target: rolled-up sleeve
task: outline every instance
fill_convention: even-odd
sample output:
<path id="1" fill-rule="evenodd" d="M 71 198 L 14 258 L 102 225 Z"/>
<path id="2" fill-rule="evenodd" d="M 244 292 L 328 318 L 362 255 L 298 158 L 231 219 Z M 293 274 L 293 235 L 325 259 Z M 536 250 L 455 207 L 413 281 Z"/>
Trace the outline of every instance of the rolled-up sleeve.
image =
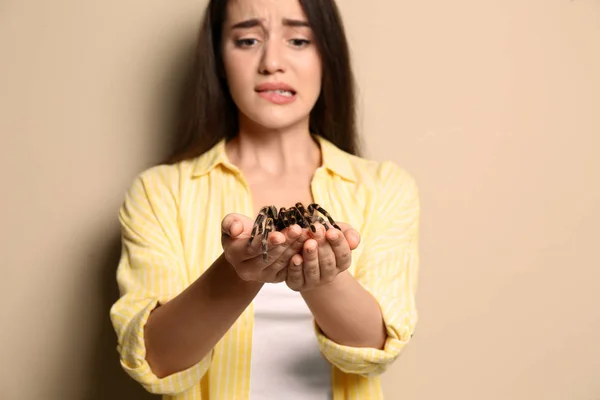
<path id="1" fill-rule="evenodd" d="M 387 333 L 384 349 L 352 347 L 341 345 L 331 340 L 315 325 L 318 340 L 322 353 L 331 363 L 344 372 L 366 376 L 380 375 L 397 358 L 412 336 L 417 322 L 417 314 L 415 299 L 418 279 L 419 259 L 418 243 L 420 211 L 418 188 L 414 178 L 390 161 L 379 164 L 374 197 L 362 234 L 362 252 L 355 265 L 354 276 L 377 301 L 381 309 Z"/>
<path id="2" fill-rule="evenodd" d="M 122 230 L 122 250 L 117 272 L 117 281 L 121 297 L 111 306 L 110 317 L 118 339 L 117 348 L 123 369 L 149 392 L 157 394 L 176 394 L 186 391 L 199 381 L 208 369 L 212 356 L 212 352 L 190 368 L 163 378 L 158 378 L 152 371 L 146 359 L 146 349 L 144 335 L 144 328 L 152 311 L 159 305 L 167 302 L 181 292 L 188 284 L 185 278 L 185 265 L 178 228 L 176 203 L 170 191 L 155 170 L 151 170 L 136 179 L 127 194 L 118 215 Z"/>

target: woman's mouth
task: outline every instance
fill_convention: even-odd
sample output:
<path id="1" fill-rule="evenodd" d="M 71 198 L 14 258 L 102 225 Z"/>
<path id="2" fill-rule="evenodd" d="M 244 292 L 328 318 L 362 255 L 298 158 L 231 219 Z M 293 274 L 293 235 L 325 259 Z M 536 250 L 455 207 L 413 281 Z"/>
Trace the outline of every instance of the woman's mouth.
<path id="1" fill-rule="evenodd" d="M 287 90 L 276 89 L 278 90 L 269 90 L 259 92 L 261 93 L 273 93 L 288 97 L 290 97 L 294 95 L 295 94 L 291 91 Z"/>
<path id="2" fill-rule="evenodd" d="M 289 91 L 283 90 L 269 90 L 263 91 L 258 92 L 259 96 L 275 104 L 282 105 L 289 104 L 295 101 L 296 97 L 295 93 Z"/>
<path id="3" fill-rule="evenodd" d="M 259 96 L 275 104 L 283 105 L 292 103 L 296 98 L 296 91 L 290 86 L 282 82 L 267 82 L 257 86 L 255 89 Z"/>
<path id="4" fill-rule="evenodd" d="M 275 104 L 282 105 L 289 104 L 296 100 L 296 93 L 294 89 L 287 85 L 283 83 L 279 82 L 272 82 L 270 83 L 265 83 L 258 86 L 255 89 L 259 96 Z"/>

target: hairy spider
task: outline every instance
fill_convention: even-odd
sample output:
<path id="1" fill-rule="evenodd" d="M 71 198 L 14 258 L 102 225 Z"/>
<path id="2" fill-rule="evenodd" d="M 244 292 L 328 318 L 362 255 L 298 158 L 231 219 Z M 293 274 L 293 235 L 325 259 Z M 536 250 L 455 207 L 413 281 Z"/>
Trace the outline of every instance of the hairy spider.
<path id="1" fill-rule="evenodd" d="M 281 207 L 279 211 L 274 205 L 262 207 L 255 221 L 251 235 L 247 243 L 249 247 L 256 235 L 262 235 L 261 240 L 263 261 L 268 262 L 267 251 L 267 240 L 269 232 L 276 231 L 280 231 L 292 225 L 297 224 L 302 228 L 310 228 L 312 232 L 317 232 L 314 223 L 317 222 L 322 223 L 327 231 L 332 226 L 339 230 L 342 230 L 336 223 L 326 210 L 316 203 L 309 204 L 306 209 L 302 203 L 298 202 L 294 206 L 289 208 Z M 327 221 L 317 214 L 317 211 L 327 217 Z"/>

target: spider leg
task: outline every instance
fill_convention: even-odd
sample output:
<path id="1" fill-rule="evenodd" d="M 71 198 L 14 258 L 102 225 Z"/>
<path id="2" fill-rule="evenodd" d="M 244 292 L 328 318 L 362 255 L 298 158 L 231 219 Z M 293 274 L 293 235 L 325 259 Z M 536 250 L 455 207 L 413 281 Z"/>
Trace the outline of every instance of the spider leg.
<path id="1" fill-rule="evenodd" d="M 298 211 L 300 215 L 304 216 L 308 214 L 307 210 L 301 202 L 299 202 L 295 204 L 295 207 L 297 211 Z"/>
<path id="2" fill-rule="evenodd" d="M 262 233 L 263 229 L 263 224 L 262 224 L 266 216 L 265 212 L 267 211 L 266 207 L 262 209 L 261 209 L 255 221 L 251 235 L 247 243 L 248 248 L 250 246 L 256 234 L 260 235 Z"/>
<path id="3" fill-rule="evenodd" d="M 282 230 L 290 225 L 291 225 L 288 218 L 288 214 L 289 214 L 285 207 L 281 207 L 279 211 L 278 217 L 276 220 L 275 225 L 277 229 L 278 230 Z"/>
<path id="4" fill-rule="evenodd" d="M 295 207 L 293 207 L 291 212 L 292 214 L 292 218 L 295 224 L 297 224 L 302 227 L 303 226 L 302 219 L 302 215 L 299 210 Z"/>
<path id="5" fill-rule="evenodd" d="M 302 203 L 298 202 L 299 203 L 296 203 L 295 207 L 298 213 L 298 216 L 302 222 L 301 226 L 304 228 L 309 227 L 310 227 L 311 231 L 316 232 L 316 228 L 314 227 L 312 219 L 310 214 L 306 209 Z"/>
<path id="6" fill-rule="evenodd" d="M 341 229 L 336 223 L 333 219 L 328 212 L 319 205 L 315 203 L 313 203 L 308 206 L 308 209 L 311 213 L 311 215 L 314 215 L 315 210 L 318 211 L 325 216 L 328 220 L 330 224 L 339 230 L 341 230 Z"/>
<path id="7" fill-rule="evenodd" d="M 272 218 L 268 217 L 266 221 L 266 225 L 263 234 L 261 241 L 262 253 L 262 257 L 264 262 L 267 263 L 268 261 L 267 246 L 268 234 L 274 230 L 274 222 Z"/>
<path id="8" fill-rule="evenodd" d="M 309 214 L 307 211 L 307 217 L 306 217 L 309 222 L 309 226 L 312 232 L 315 233 L 316 231 L 315 222 L 320 222 L 324 221 L 320 216 L 316 215 L 316 214 L 313 209 Z"/>
<path id="9" fill-rule="evenodd" d="M 326 231 L 330 229 L 331 227 L 331 225 L 323 218 L 319 216 L 315 216 L 316 220 L 324 226 Z"/>
<path id="10" fill-rule="evenodd" d="M 309 227 L 313 233 L 316 232 L 316 228 L 314 224 L 317 220 L 314 210 L 309 209 L 307 210 L 302 203 L 298 202 L 295 207 L 302 221 L 302 227 L 304 228 Z"/>
<path id="11" fill-rule="evenodd" d="M 295 206 L 294 206 L 287 210 L 289 221 L 290 221 L 290 225 L 298 224 L 301 228 L 305 228 L 306 226 L 303 216 L 300 210 Z"/>
<path id="12" fill-rule="evenodd" d="M 280 211 L 280 218 L 282 222 L 282 227 L 286 228 L 294 224 L 293 213 L 292 209 L 284 209 L 283 215 Z"/>
<path id="13" fill-rule="evenodd" d="M 278 212 L 276 207 L 272 205 L 268 207 L 268 216 L 270 216 L 274 221 L 277 220 L 278 216 Z"/>

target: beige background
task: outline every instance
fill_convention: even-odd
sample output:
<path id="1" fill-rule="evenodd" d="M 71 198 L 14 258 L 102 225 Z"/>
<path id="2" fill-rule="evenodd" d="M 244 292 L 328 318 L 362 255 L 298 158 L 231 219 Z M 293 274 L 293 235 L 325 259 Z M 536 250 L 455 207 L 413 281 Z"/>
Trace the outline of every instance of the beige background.
<path id="1" fill-rule="evenodd" d="M 358 1 L 344 0 L 340 2 L 352 44 L 361 96 L 361 126 L 368 158 L 394 160 L 416 176 L 422 192 L 422 265 L 419 298 L 421 321 L 413 342 L 383 380 L 388 399 L 533 400 L 600 400 L 600 245 L 600 2 L 593 0 L 556 0 Z M 0 55 L 1 211 L 0 400 L 147 399 L 145 394 L 119 369 L 107 310 L 117 294 L 113 277 L 120 250 L 116 212 L 132 177 L 164 156 L 174 121 L 174 111 L 187 71 L 204 0 L 103 2 L 0 0 Z"/>

